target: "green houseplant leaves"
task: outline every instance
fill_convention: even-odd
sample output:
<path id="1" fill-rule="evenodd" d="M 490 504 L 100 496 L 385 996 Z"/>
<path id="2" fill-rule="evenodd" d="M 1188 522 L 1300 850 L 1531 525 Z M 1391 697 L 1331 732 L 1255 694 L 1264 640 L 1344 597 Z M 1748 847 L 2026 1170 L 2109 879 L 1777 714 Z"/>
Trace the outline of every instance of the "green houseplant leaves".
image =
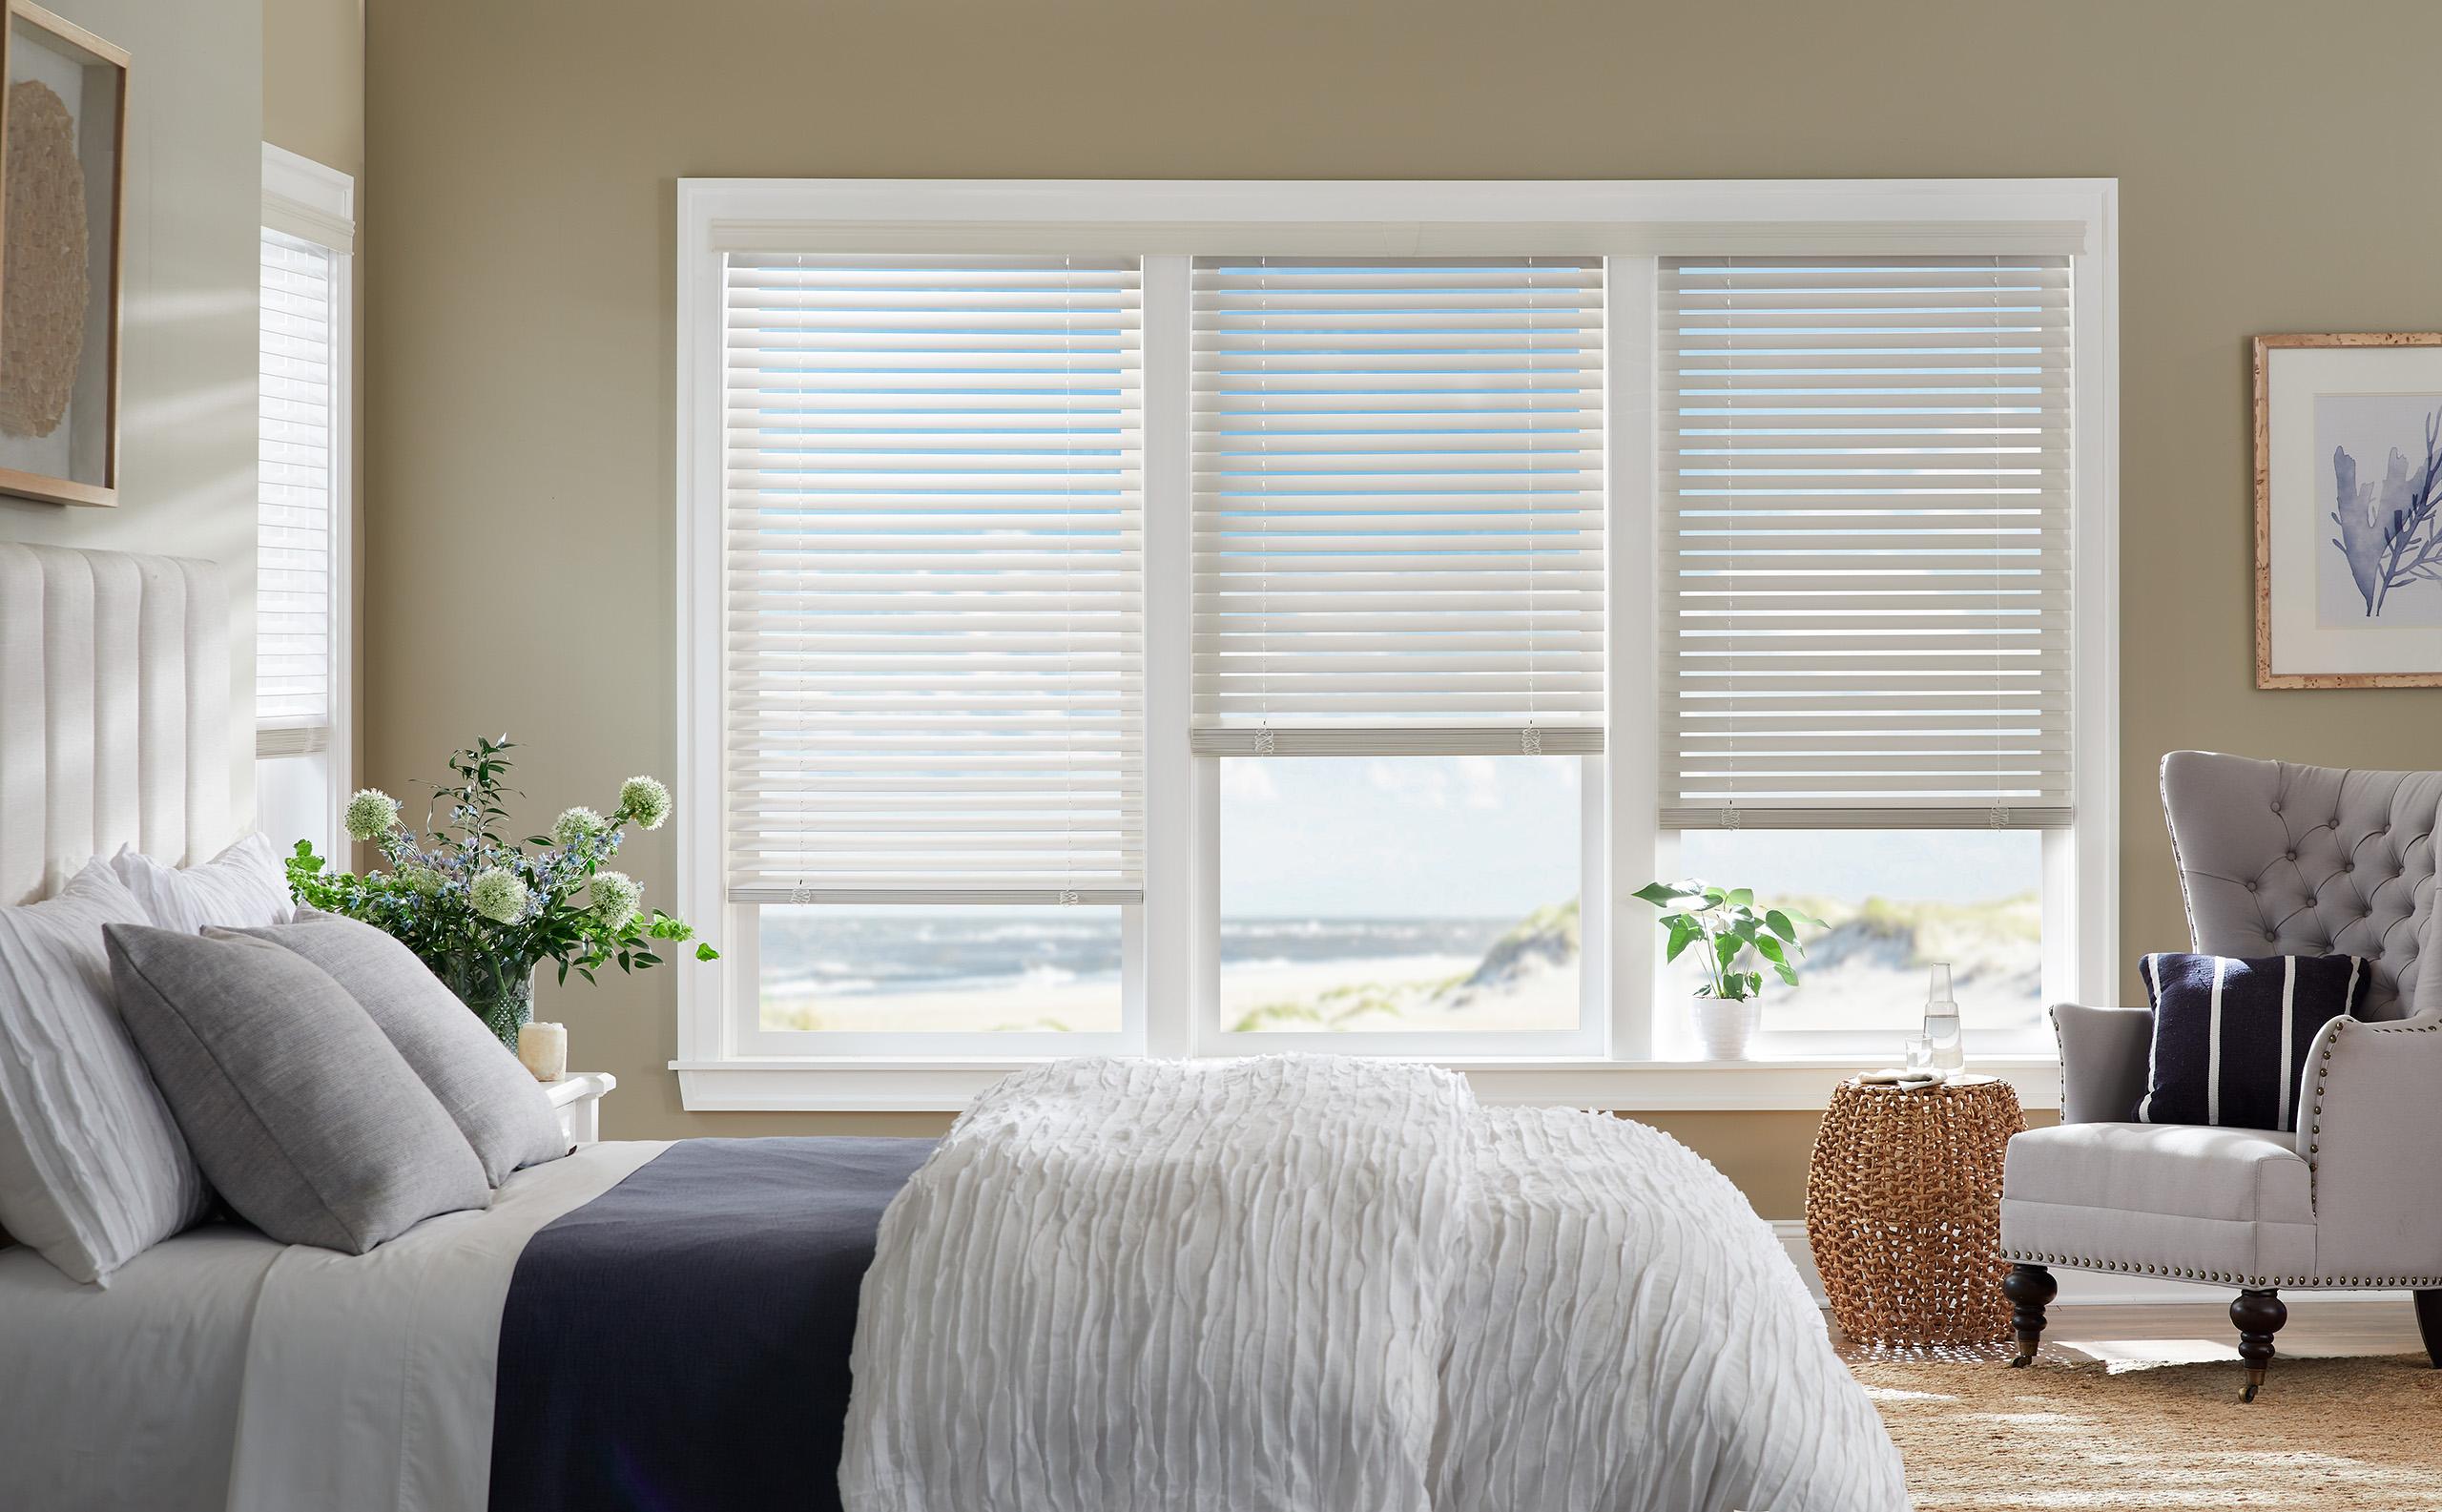
<path id="1" fill-rule="evenodd" d="M 1721 887 L 1694 880 L 1676 882 L 1651 882 L 1632 895 L 1663 910 L 1658 923 L 1668 933 L 1665 959 L 1675 962 L 1692 945 L 1703 944 L 1699 955 L 1705 973 L 1698 995 L 1742 1001 L 1758 995 L 1764 980 L 1763 971 L 1740 969 L 1750 956 L 1759 959 L 1787 985 L 1798 984 L 1797 960 L 1805 955 L 1796 934 L 1800 925 L 1824 929 L 1823 921 L 1787 906 L 1758 909 L 1752 889 Z"/>

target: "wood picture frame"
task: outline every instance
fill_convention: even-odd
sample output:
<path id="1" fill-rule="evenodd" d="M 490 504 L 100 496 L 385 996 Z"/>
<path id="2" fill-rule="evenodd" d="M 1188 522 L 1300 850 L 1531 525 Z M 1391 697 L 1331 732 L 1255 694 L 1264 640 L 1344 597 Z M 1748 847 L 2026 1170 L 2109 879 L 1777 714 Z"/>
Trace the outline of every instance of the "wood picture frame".
<path id="1" fill-rule="evenodd" d="M 2442 688 L 2442 332 L 2265 334 L 2253 340 L 2253 428 L 2255 512 L 2256 686 L 2262 689 Z M 2360 438 L 2386 425 L 2382 482 L 2359 481 L 2355 443 L 2370 475 L 2377 462 Z M 2427 417 L 2422 460 L 2411 461 L 2402 447 L 2418 445 L 2413 428 L 2399 428 L 2404 408 Z M 2402 620 L 2389 595 L 2399 589 L 2413 592 L 2411 619 Z M 2420 501 L 2414 510 L 2393 505 L 2411 491 Z M 2358 500 L 2343 524 L 2343 498 Z"/>
<path id="2" fill-rule="evenodd" d="M 129 52 L 30 0 L 8 0 L 8 24 L 0 29 L 0 493 L 61 505 L 105 507 L 116 505 L 118 487 Z"/>

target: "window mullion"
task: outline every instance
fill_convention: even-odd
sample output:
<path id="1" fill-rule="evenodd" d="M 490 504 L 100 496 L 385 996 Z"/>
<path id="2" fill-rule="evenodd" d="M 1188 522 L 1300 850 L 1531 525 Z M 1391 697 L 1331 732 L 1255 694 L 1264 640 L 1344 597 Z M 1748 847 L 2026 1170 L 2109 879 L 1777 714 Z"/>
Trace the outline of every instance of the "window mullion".
<path id="1" fill-rule="evenodd" d="M 1144 260 L 1144 532 L 1146 696 L 1146 838 L 1144 927 L 1144 1037 L 1148 1053 L 1172 1056 L 1190 1053 L 1192 1013 L 1208 995 L 1199 976 L 1207 933 L 1196 917 L 1211 901 L 1197 880 L 1211 859 L 1202 854 L 1195 759 L 1189 745 L 1191 696 L 1190 421 L 1190 259 L 1159 254 Z"/>
<path id="2" fill-rule="evenodd" d="M 1603 756 L 1608 877 L 1605 886 L 1609 1056 L 1641 1061 L 1655 1056 L 1653 996 L 1657 978 L 1651 909 L 1632 897 L 1655 865 L 1660 748 L 1657 667 L 1661 639 L 1658 619 L 1660 563 L 1657 549 L 1655 406 L 1658 259 L 1651 257 L 1612 257 L 1606 260 L 1604 483 L 1606 514 L 1605 709 L 1609 727 Z"/>

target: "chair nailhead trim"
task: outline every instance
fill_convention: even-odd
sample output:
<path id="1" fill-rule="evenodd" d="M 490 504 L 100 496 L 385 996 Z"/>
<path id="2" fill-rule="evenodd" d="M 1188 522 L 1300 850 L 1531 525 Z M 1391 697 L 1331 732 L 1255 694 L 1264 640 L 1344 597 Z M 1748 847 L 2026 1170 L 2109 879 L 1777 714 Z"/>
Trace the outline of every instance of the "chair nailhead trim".
<path id="1" fill-rule="evenodd" d="M 2354 1276 L 2255 1275 L 2004 1249 L 1999 1257 L 2012 1263 L 2057 1265 L 2084 1270 L 2120 1274 L 2153 1274 L 2251 1288 L 2291 1287 L 2308 1289 L 2425 1289 L 2442 1287 L 2442 1275 Z"/>

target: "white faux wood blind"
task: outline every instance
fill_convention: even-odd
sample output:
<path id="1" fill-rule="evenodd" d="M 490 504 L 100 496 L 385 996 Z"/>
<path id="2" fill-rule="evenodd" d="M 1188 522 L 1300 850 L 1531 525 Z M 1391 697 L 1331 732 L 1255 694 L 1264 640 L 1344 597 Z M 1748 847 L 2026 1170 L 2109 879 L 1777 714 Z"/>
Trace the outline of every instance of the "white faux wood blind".
<path id="1" fill-rule="evenodd" d="M 2064 825 L 2071 818 L 2070 509 L 2071 265 L 2066 257 L 1671 259 L 1662 266 L 1663 819 L 1667 826 L 2027 827 Z"/>
<path id="2" fill-rule="evenodd" d="M 1599 752 L 1603 735 L 1604 270 L 1601 259 L 1399 259 L 1199 258 L 1193 269 L 1193 749 L 1215 753 Z"/>
<path id="3" fill-rule="evenodd" d="M 258 542 L 257 547 L 257 724 L 259 756 L 300 755 L 322 749 L 329 743 L 332 688 L 332 637 L 335 356 L 335 254 L 319 244 L 266 228 L 260 234 Z"/>
<path id="4" fill-rule="evenodd" d="M 726 274 L 726 772 L 728 893 L 734 901 L 1133 901 L 1141 899 L 1144 807 L 1142 595 L 1142 279 L 1136 259 L 1007 256 L 730 255 Z"/>

